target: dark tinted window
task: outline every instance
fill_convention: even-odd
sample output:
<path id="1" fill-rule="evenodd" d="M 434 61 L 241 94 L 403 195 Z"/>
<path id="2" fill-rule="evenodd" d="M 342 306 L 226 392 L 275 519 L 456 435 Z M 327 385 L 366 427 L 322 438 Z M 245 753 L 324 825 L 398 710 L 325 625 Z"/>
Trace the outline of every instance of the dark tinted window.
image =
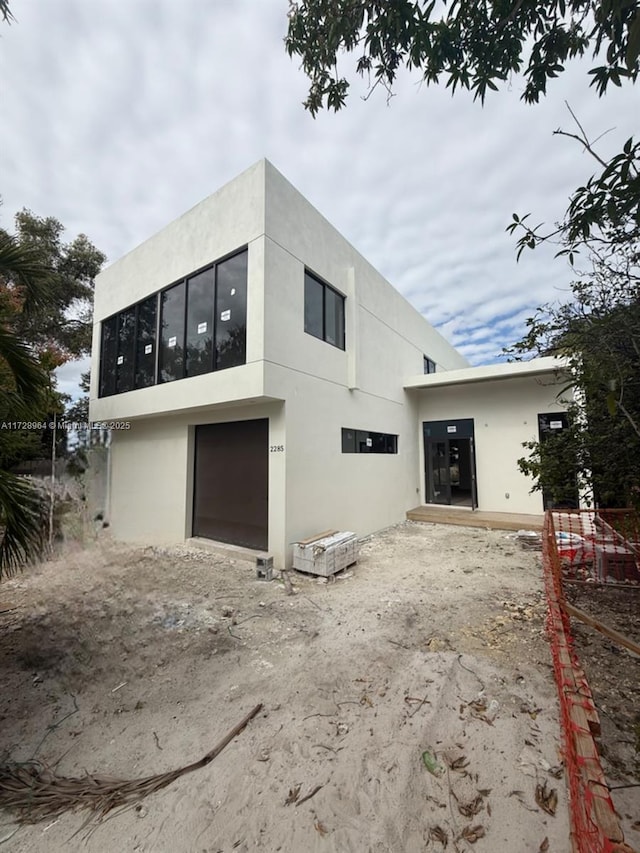
<path id="1" fill-rule="evenodd" d="M 116 392 L 120 393 L 132 390 L 134 386 L 135 333 L 135 325 L 136 311 L 134 307 L 122 312 L 118 315 L 118 349 L 116 363 Z"/>
<path id="2" fill-rule="evenodd" d="M 306 272 L 305 277 L 304 328 L 306 332 L 320 339 L 324 339 L 324 323 L 323 319 L 324 309 L 324 285 Z"/>
<path id="3" fill-rule="evenodd" d="M 245 251 L 222 262 L 217 265 L 216 330 L 216 369 L 223 369 L 244 364 L 246 360 L 246 322 L 247 300 L 247 270 L 248 252 Z"/>
<path id="4" fill-rule="evenodd" d="M 343 428 L 342 431 L 342 453 L 356 453 L 356 440 L 355 431 Z"/>
<path id="5" fill-rule="evenodd" d="M 308 272 L 305 273 L 304 328 L 306 332 L 339 348 L 345 349 L 345 300 L 343 296 Z"/>
<path id="6" fill-rule="evenodd" d="M 184 374 L 184 331 L 185 297 L 185 283 L 183 282 L 161 293 L 161 337 L 160 352 L 159 381 L 164 382 L 182 378 Z"/>
<path id="7" fill-rule="evenodd" d="M 341 349 L 345 349 L 344 318 L 344 298 L 335 291 L 328 287 L 325 287 L 325 341 Z"/>
<path id="8" fill-rule="evenodd" d="M 353 430 L 342 428 L 342 453 L 351 453 L 397 454 L 397 435 L 361 430 Z"/>
<path id="9" fill-rule="evenodd" d="M 103 322 L 102 327 L 101 353 L 99 393 L 100 396 L 108 396 L 116 393 L 116 369 L 117 347 L 117 315 Z"/>
<path id="10" fill-rule="evenodd" d="M 372 441 L 372 448 L 371 452 L 376 453 L 397 453 L 397 436 L 393 435 L 374 432 L 375 433 L 369 433 Z"/>
<path id="11" fill-rule="evenodd" d="M 99 388 L 99 397 L 221 369 L 246 363 L 247 274 L 248 253 L 246 249 L 122 311 L 102 323 Z"/>
<path id="12" fill-rule="evenodd" d="M 136 363 L 135 388 L 149 387 L 155 383 L 156 343 L 157 294 L 137 305 L 137 320 Z"/>
<path id="13" fill-rule="evenodd" d="M 431 374 L 436 372 L 436 363 L 432 360 L 426 356 L 424 356 L 423 361 L 423 368 L 424 374 Z"/>
<path id="14" fill-rule="evenodd" d="M 186 373 L 186 376 L 192 376 L 210 372 L 213 368 L 213 320 L 215 289 L 215 270 L 211 268 L 188 280 L 187 289 Z"/>
<path id="15" fill-rule="evenodd" d="M 538 414 L 539 435 L 541 440 L 545 440 L 547 436 L 555 434 L 560 432 L 568 427 L 568 416 L 566 412 L 551 413 Z"/>

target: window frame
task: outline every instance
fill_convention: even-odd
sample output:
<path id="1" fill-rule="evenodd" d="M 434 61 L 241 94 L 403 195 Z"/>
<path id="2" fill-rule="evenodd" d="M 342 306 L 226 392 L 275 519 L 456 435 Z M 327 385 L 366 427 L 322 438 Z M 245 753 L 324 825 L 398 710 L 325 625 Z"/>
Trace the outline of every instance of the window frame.
<path id="1" fill-rule="evenodd" d="M 304 277 L 304 332 L 342 351 L 346 351 L 346 297 L 337 289 L 322 279 L 316 274 L 305 268 Z M 306 317 L 307 295 L 307 279 L 322 288 L 322 334 L 318 335 L 308 327 Z M 336 342 L 329 339 L 327 328 L 328 324 L 327 293 L 335 297 L 335 305 L 339 308 L 335 315 L 341 326 L 340 340 Z"/>
<path id="2" fill-rule="evenodd" d="M 436 373 L 437 366 L 435 361 L 428 356 L 423 354 L 423 371 L 424 375 L 430 375 Z"/>
<path id="3" fill-rule="evenodd" d="M 342 427 L 341 432 L 341 452 L 351 454 L 398 455 L 398 435 L 373 431 L 348 428 Z"/>
<path id="4" fill-rule="evenodd" d="M 212 362 L 208 370 L 194 375 L 202 375 L 246 364 L 247 314 L 249 265 L 248 248 L 246 244 L 210 263 L 190 272 L 168 285 L 123 308 L 100 321 L 100 340 L 98 397 L 102 398 L 180 380 L 193 377 L 188 374 L 186 346 L 190 280 L 208 271 L 212 270 L 213 306 L 212 326 L 213 342 Z M 215 356 L 217 295 L 218 291 L 217 274 L 219 265 L 246 253 L 246 271 L 244 315 L 243 319 L 245 331 L 244 360 L 241 364 L 219 367 Z M 184 298 L 182 332 L 176 344 L 182 347 L 182 366 L 179 375 L 166 379 L 161 378 L 163 343 L 162 319 L 163 295 L 181 285 L 184 289 Z M 141 306 L 155 298 L 155 317 L 153 345 L 153 376 L 151 381 L 144 385 L 138 384 L 139 350 L 139 317 Z M 119 346 L 119 329 L 122 315 L 134 311 L 133 370 L 133 383 L 130 389 L 117 390 L 118 359 L 121 354 Z M 110 333 L 109 350 L 105 350 L 105 338 Z"/>

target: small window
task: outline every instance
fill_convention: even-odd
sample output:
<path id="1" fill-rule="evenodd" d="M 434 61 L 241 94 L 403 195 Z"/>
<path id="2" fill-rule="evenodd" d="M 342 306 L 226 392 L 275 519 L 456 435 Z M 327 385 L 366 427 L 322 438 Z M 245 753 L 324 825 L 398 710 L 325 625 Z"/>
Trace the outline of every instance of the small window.
<path id="1" fill-rule="evenodd" d="M 397 454 L 397 447 L 398 437 L 397 435 L 368 431 L 342 428 L 342 453 L 349 453 Z"/>
<path id="2" fill-rule="evenodd" d="M 345 349 L 345 298 L 335 290 L 309 273 L 305 272 L 304 328 L 305 332 L 343 350 Z"/>
<path id="3" fill-rule="evenodd" d="M 304 331 L 320 339 L 324 338 L 323 302 L 324 298 L 324 287 L 320 282 L 308 274 L 305 274 L 305 284 Z"/>
<path id="4" fill-rule="evenodd" d="M 436 372 L 436 364 L 433 360 L 426 356 L 423 356 L 423 374 L 432 374 Z"/>
<path id="5" fill-rule="evenodd" d="M 342 428 L 342 453 L 356 453 L 356 431 Z"/>
<path id="6" fill-rule="evenodd" d="M 550 436 L 560 432 L 569 426 L 568 416 L 566 412 L 551 413 L 538 414 L 538 419 L 539 437 L 540 441 L 544 441 Z"/>
<path id="7" fill-rule="evenodd" d="M 324 340 L 328 343 L 341 349 L 345 349 L 344 312 L 344 298 L 335 291 L 328 287 L 324 288 L 324 297 L 325 307 L 324 311 L 325 321 L 325 327 Z"/>

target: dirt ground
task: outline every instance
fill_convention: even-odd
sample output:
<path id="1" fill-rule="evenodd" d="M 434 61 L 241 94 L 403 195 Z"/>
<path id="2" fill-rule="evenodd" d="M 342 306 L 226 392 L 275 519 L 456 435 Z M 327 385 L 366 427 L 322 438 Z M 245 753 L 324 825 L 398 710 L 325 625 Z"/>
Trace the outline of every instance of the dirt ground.
<path id="1" fill-rule="evenodd" d="M 230 853 L 260 849 L 272 853 L 407 853 L 474 850 L 478 853 L 566 853 L 570 849 L 566 788 L 560 764 L 558 709 L 544 622 L 545 607 L 538 553 L 523 551 L 508 533 L 406 522 L 361 542 L 359 562 L 330 583 L 293 573 L 294 596 L 278 581 L 259 581 L 252 564 L 195 549 L 117 546 L 104 534 L 0 586 L 0 758 L 5 762 L 42 761 L 64 776 L 94 775 L 130 779 L 168 771 L 200 758 L 259 702 L 263 709 L 213 763 L 182 777 L 137 806 L 85 826 L 86 812 L 70 813 L 32 825 L 19 825 L 5 812 L 0 820 L 0 848 L 23 853 L 152 851 L 156 853 Z"/>
<path id="2" fill-rule="evenodd" d="M 600 716 L 602 735 L 598 744 L 603 768 L 609 785 L 616 788 L 612 793 L 614 804 L 621 818 L 628 843 L 640 851 L 640 658 L 576 619 L 572 619 L 571 626 L 577 654 L 586 674 Z M 640 588 L 631 586 L 626 589 L 565 582 L 565 593 L 572 604 L 621 633 L 636 643 L 640 643 Z"/>

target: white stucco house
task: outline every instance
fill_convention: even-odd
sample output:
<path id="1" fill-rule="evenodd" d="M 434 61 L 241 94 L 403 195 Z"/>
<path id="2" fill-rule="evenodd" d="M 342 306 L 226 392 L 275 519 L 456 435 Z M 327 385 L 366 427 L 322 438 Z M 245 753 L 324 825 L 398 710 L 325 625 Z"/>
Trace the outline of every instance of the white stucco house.
<path id="1" fill-rule="evenodd" d="M 179 542 L 194 536 L 273 555 L 276 567 L 290 565 L 292 543 L 326 529 L 353 530 L 361 536 L 404 519 L 407 511 L 418 504 L 437 503 L 496 511 L 542 513 L 542 500 L 516 466 L 524 441 L 539 437 L 540 430 L 561 428 L 563 416 L 555 359 L 474 368 L 334 229 L 268 161 L 262 160 L 105 270 L 96 279 L 90 418 L 113 426 L 108 511 L 114 537 L 130 541 Z"/>

